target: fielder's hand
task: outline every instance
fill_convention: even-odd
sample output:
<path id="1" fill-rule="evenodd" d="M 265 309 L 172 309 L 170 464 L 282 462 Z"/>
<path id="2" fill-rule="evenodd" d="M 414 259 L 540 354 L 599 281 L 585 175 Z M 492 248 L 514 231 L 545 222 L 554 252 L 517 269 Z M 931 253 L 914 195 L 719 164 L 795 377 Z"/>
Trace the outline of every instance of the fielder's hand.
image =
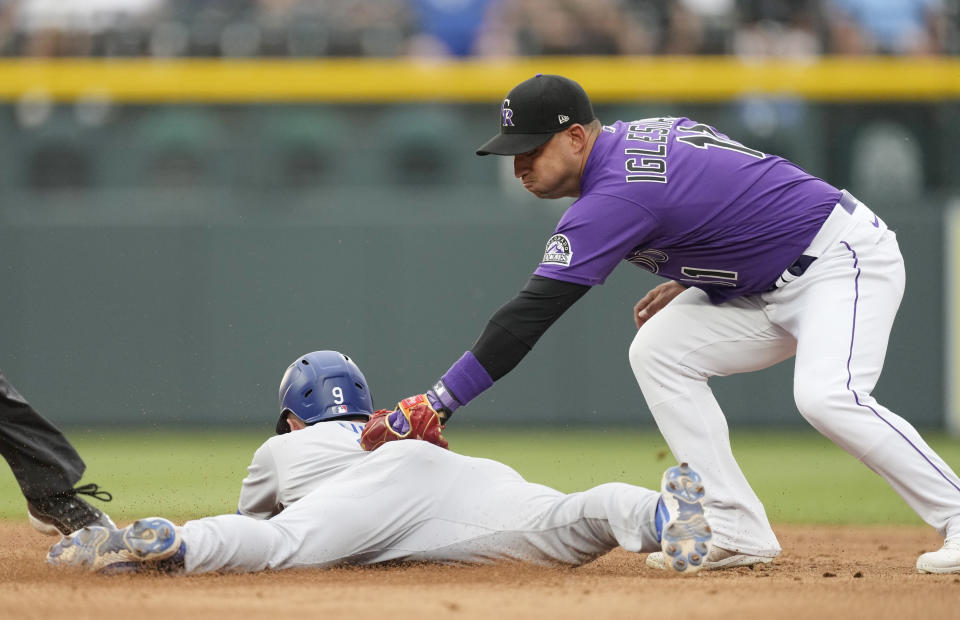
<path id="1" fill-rule="evenodd" d="M 425 395 L 421 394 L 402 400 L 395 411 L 380 410 L 367 422 L 361 435 L 360 442 L 363 450 L 372 451 L 389 441 L 405 439 L 417 439 L 424 440 L 446 449 L 449 445 L 442 435 L 443 427 L 437 412 L 430 405 Z"/>
<path id="2" fill-rule="evenodd" d="M 670 281 L 659 285 L 650 291 L 634 305 L 633 318 L 638 329 L 656 313 L 664 307 L 677 296 L 688 288 L 674 281 Z"/>

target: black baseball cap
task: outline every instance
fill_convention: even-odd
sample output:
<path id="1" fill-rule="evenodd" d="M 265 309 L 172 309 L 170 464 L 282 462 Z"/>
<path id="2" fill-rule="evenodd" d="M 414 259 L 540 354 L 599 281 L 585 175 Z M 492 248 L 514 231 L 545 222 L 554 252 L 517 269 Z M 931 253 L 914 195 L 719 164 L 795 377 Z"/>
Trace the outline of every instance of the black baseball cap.
<path id="1" fill-rule="evenodd" d="M 562 131 L 576 123 L 585 124 L 596 118 L 589 98 L 581 86 L 572 80 L 558 75 L 537 75 L 515 86 L 504 99 L 500 111 L 500 132 L 476 150 L 477 155 L 497 154 L 502 155 L 517 155 L 533 150 L 545 143 L 556 133 Z"/>

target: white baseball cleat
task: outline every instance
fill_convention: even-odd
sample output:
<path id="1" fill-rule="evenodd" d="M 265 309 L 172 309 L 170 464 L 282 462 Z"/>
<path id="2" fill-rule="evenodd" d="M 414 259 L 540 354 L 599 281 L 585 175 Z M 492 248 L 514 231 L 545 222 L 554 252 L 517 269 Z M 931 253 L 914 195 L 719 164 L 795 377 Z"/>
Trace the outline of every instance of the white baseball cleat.
<path id="1" fill-rule="evenodd" d="M 714 546 L 707 555 L 699 570 L 706 571 L 757 565 L 770 563 L 773 558 L 765 556 L 758 556 L 739 553 Z M 662 570 L 669 568 L 666 556 L 660 552 L 648 554 L 646 563 L 649 567 Z"/>
<path id="2" fill-rule="evenodd" d="M 956 538 L 946 541 L 939 550 L 922 554 L 918 559 L 916 565 L 917 573 L 926 573 L 943 574 L 960 573 L 960 538 Z"/>
<path id="3" fill-rule="evenodd" d="M 711 547 L 712 531 L 705 517 L 702 502 L 705 492 L 700 476 L 686 462 L 666 470 L 663 476 L 661 486 L 661 496 L 657 506 L 657 526 L 662 552 L 651 554 L 646 561 L 649 565 L 651 556 L 658 555 L 662 558 L 663 568 L 669 567 L 680 573 L 690 574 L 699 571 Z"/>
<path id="4" fill-rule="evenodd" d="M 142 563 L 152 563 L 169 558 L 181 550 L 182 542 L 178 531 L 172 522 L 157 516 L 138 520 L 126 528 L 118 529 L 96 526 L 85 527 L 53 545 L 47 556 L 47 562 L 52 565 L 81 568 L 91 572 L 122 572 L 126 569 L 135 569 Z"/>

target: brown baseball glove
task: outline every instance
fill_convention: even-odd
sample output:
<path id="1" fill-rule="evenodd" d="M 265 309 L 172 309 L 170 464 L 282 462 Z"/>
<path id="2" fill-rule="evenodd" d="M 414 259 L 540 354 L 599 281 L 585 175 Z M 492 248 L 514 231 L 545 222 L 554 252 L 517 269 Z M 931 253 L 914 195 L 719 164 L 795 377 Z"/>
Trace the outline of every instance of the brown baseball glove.
<path id="1" fill-rule="evenodd" d="M 423 394 L 403 399 L 394 411 L 382 410 L 376 412 L 365 425 L 360 441 L 362 448 L 368 451 L 375 450 L 386 442 L 404 439 L 415 439 L 424 440 L 446 449 L 449 445 L 442 435 L 443 426 L 437 413 L 430 405 L 425 396 Z"/>

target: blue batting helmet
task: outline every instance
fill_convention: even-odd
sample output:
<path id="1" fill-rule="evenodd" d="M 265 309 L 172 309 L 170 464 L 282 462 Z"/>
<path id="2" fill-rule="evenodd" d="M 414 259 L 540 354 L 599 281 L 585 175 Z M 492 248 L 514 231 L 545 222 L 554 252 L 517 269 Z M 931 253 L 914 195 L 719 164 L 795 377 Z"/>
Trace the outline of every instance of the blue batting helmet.
<path id="1" fill-rule="evenodd" d="M 281 414 L 276 427 L 277 434 L 290 432 L 286 421 L 287 413 L 292 413 L 308 424 L 329 420 L 358 416 L 370 417 L 373 413 L 372 398 L 365 378 L 359 368 L 347 355 L 334 351 L 316 351 L 302 356 L 288 367 L 280 383 L 279 394 Z"/>

